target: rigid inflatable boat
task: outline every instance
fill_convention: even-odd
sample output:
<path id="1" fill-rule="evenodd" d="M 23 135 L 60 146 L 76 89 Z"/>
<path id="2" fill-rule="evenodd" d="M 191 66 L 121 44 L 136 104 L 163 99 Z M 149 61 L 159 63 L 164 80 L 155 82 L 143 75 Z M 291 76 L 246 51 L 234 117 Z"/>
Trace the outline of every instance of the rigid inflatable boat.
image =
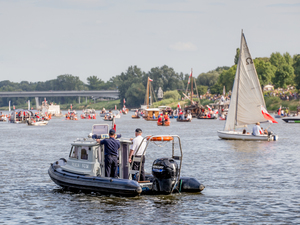
<path id="1" fill-rule="evenodd" d="M 103 194 L 111 194 L 121 196 L 136 196 L 142 194 L 169 194 L 177 192 L 201 192 L 205 187 L 195 179 L 186 177 L 180 177 L 182 164 L 182 151 L 180 138 L 176 135 L 170 135 L 148 136 L 143 139 L 143 142 L 146 142 L 146 146 L 141 157 L 133 156 L 132 162 L 141 162 L 145 156 L 146 151 L 149 151 L 155 146 L 156 151 L 159 146 L 163 147 L 165 152 L 167 144 L 171 146 L 170 158 L 164 157 L 154 160 L 152 167 L 152 174 L 146 174 L 146 181 L 140 181 L 140 175 L 141 171 L 133 170 L 128 160 L 131 142 L 129 139 L 117 138 L 120 142 L 121 147 L 118 151 L 118 178 L 105 177 L 104 146 L 96 142 L 98 138 L 103 139 L 108 137 L 109 128 L 107 124 L 93 125 L 92 132 L 87 138 L 79 138 L 71 143 L 71 149 L 67 160 L 63 158 L 51 164 L 48 172 L 51 179 L 57 184 L 67 190 L 78 190 L 90 192 L 97 192 Z"/>

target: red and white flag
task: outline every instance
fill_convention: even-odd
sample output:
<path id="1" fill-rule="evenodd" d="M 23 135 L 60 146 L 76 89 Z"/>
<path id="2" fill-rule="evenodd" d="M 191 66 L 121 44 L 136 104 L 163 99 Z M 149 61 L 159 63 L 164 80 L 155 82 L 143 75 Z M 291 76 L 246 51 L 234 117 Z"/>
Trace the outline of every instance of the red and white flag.
<path id="1" fill-rule="evenodd" d="M 191 69 L 190 75 L 188 80 L 188 84 L 190 84 L 190 80 L 192 76 L 193 70 Z"/>
<path id="2" fill-rule="evenodd" d="M 212 111 L 212 108 L 210 106 L 206 105 L 206 107 L 210 110 L 208 111 Z"/>
<path id="3" fill-rule="evenodd" d="M 278 115 L 281 115 L 281 104 L 280 107 L 278 110 Z"/>
<path id="4" fill-rule="evenodd" d="M 124 105 L 126 103 L 125 99 L 124 97 L 123 101 Z"/>
<path id="5" fill-rule="evenodd" d="M 278 123 L 267 111 L 262 105 L 261 107 L 261 111 L 265 119 L 269 121 L 270 122 L 274 123 Z"/>
<path id="6" fill-rule="evenodd" d="M 148 77 L 148 80 L 152 82 L 154 80 Z"/>

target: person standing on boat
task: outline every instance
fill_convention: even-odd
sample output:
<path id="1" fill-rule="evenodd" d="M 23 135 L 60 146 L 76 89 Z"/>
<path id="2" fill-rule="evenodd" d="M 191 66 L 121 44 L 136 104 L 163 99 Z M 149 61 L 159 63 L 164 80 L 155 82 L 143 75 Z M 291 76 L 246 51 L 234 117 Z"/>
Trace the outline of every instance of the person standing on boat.
<path id="1" fill-rule="evenodd" d="M 120 143 L 119 141 L 115 139 L 115 131 L 114 129 L 110 129 L 109 134 L 109 139 L 102 139 L 104 140 L 97 139 L 97 141 L 101 146 L 102 144 L 104 145 L 105 165 L 105 177 L 117 177 L 118 157 L 118 150 L 120 147 Z"/>
<path id="2" fill-rule="evenodd" d="M 128 159 L 131 164 L 132 160 L 133 155 L 138 158 L 141 158 L 146 146 L 146 142 L 145 141 L 141 144 L 142 140 L 143 142 L 142 131 L 139 127 L 135 131 L 135 138 L 131 138 L 130 140 L 133 141 L 132 145 L 130 147 L 129 159 Z M 141 167 L 140 181 L 145 181 L 144 162 L 145 164 L 145 154 L 141 162 L 133 162 L 132 169 L 135 170 L 139 170 L 141 165 Z M 140 145 L 140 148 L 139 147 Z"/>
<path id="3" fill-rule="evenodd" d="M 255 126 L 254 125 L 252 135 L 257 136 L 262 134 L 262 130 L 260 126 L 260 122 L 257 122 Z"/>

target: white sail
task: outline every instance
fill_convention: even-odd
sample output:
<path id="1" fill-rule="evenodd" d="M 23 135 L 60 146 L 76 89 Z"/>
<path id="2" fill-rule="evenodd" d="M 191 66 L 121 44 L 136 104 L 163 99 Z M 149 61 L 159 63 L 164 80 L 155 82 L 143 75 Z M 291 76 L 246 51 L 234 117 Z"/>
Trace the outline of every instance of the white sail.
<path id="1" fill-rule="evenodd" d="M 224 130 L 226 131 L 235 130 L 235 128 L 250 124 L 254 124 L 257 122 L 265 122 L 266 120 L 263 115 L 261 110 L 261 106 L 265 107 L 265 103 L 256 70 L 246 42 L 244 34 L 242 32 L 241 39 L 240 54 L 234 81 L 228 114 Z"/>

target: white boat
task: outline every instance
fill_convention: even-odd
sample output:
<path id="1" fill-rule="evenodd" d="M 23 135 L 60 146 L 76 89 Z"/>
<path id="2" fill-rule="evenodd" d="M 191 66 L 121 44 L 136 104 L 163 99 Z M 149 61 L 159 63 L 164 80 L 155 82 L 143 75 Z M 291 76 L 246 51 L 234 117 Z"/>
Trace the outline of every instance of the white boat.
<path id="1" fill-rule="evenodd" d="M 48 124 L 48 121 L 40 121 L 28 120 L 27 123 L 28 125 L 33 126 L 43 126 Z"/>
<path id="2" fill-rule="evenodd" d="M 239 127 L 244 129 L 249 125 L 253 125 L 258 122 L 262 123 L 265 122 L 277 123 L 272 116 L 268 113 L 266 109 L 262 91 L 255 67 L 246 42 L 246 41 L 243 31 L 241 37 L 240 53 L 232 92 L 230 104 L 226 121 L 225 126 L 223 131 L 218 131 L 218 136 L 223 139 L 240 140 L 251 140 L 264 141 L 277 140 L 278 136 L 270 132 L 267 134 L 255 136 L 251 134 L 252 132 L 245 133 L 244 135 L 242 130 L 237 130 Z"/>

